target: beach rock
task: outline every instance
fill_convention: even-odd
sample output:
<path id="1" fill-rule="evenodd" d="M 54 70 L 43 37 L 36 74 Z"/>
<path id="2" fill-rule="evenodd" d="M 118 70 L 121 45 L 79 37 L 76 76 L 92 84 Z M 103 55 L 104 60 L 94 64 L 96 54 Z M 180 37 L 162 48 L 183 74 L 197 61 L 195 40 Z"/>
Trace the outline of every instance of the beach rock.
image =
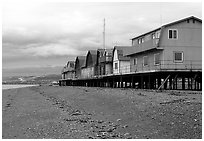
<path id="1" fill-rule="evenodd" d="M 94 139 L 94 137 L 92 136 L 87 137 L 90 139 Z"/>
<path id="2" fill-rule="evenodd" d="M 98 124 L 99 122 L 100 124 L 104 122 L 103 120 L 98 120 Z"/>
<path id="3" fill-rule="evenodd" d="M 128 126 L 129 125 L 126 125 L 122 126 L 122 128 L 127 128 Z"/>
<path id="4" fill-rule="evenodd" d="M 110 128 L 106 131 L 109 132 L 113 132 L 113 129 Z"/>
<path id="5" fill-rule="evenodd" d="M 77 112 L 70 114 L 73 116 L 83 115 L 78 111 Z"/>

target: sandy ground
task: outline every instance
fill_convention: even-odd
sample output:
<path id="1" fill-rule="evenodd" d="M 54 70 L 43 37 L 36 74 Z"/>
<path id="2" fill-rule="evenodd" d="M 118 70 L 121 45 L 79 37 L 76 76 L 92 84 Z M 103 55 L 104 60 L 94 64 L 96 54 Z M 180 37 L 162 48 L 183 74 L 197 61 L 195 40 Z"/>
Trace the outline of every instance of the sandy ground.
<path id="1" fill-rule="evenodd" d="M 121 89 L 101 88 L 73 87 L 64 87 L 38 86 L 40 87 L 20 88 L 18 89 L 4 90 L 2 94 L 2 138 L 18 139 L 31 138 L 56 138 L 54 139 L 63 138 L 74 139 L 83 138 L 91 139 L 102 138 L 123 138 L 127 139 L 136 138 L 145 139 L 149 138 L 154 139 L 166 139 L 185 138 L 190 139 L 195 138 L 199 139 L 202 138 L 202 96 L 201 92 L 184 92 L 174 91 L 158 92 L 147 90 Z"/>

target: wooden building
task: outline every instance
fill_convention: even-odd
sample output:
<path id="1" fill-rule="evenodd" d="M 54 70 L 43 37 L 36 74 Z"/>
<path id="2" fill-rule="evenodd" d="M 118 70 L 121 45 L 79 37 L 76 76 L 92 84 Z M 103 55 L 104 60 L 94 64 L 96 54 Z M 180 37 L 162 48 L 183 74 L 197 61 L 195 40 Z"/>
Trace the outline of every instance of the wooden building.
<path id="1" fill-rule="evenodd" d="M 75 79 L 75 62 L 73 61 L 68 61 L 64 67 L 63 68 L 61 74 L 62 74 L 62 78 L 60 79 L 65 80 L 63 85 L 66 85 L 66 80 L 71 80 Z"/>
<path id="2" fill-rule="evenodd" d="M 113 69 L 112 67 L 113 49 L 98 49 L 97 52 L 97 71 L 98 71 L 97 73 L 99 76 L 104 75 L 108 75 L 112 74 Z"/>
<path id="3" fill-rule="evenodd" d="M 80 79 L 82 77 L 81 74 L 81 72 L 82 74 L 81 69 L 85 61 L 86 57 L 87 56 L 77 56 L 75 62 L 75 77 L 76 79 Z"/>
<path id="4" fill-rule="evenodd" d="M 124 53 L 125 52 L 126 52 L 131 48 L 128 46 L 115 46 L 113 50 L 113 74 L 125 74 L 130 73 L 130 57 L 125 56 Z"/>
<path id="5" fill-rule="evenodd" d="M 189 17 L 184 19 L 164 25 L 159 28 L 141 35 L 132 39 L 132 48 L 130 52 L 125 54 L 130 57 L 130 73 L 161 72 L 166 72 L 166 76 L 162 77 L 162 80 L 166 86 L 168 82 L 169 87 L 172 88 L 172 82 L 178 83 L 177 82 L 182 80 L 182 86 L 184 90 L 186 87 L 190 87 L 190 84 L 187 86 L 185 86 L 187 82 L 192 84 L 193 83 L 198 83 L 196 87 L 201 87 L 200 78 L 198 78 L 198 74 L 202 71 L 202 22 L 200 19 L 193 17 Z M 187 76 L 182 76 L 181 73 L 178 77 L 179 72 L 195 72 L 194 74 Z M 161 78 L 155 78 L 151 81 L 154 81 L 160 84 Z M 152 84 L 151 88 L 155 88 L 154 84 Z"/>
<path id="6" fill-rule="evenodd" d="M 68 61 L 64 67 L 63 66 L 62 75 L 62 79 L 74 79 L 75 77 L 75 62 L 73 61 Z"/>
<path id="7" fill-rule="evenodd" d="M 136 37 L 132 39 L 132 46 L 114 46 L 112 54 L 112 69 L 111 74 L 107 74 L 106 65 L 102 64 L 107 61 L 102 58 L 107 55 L 104 49 L 100 49 L 97 51 L 90 51 L 88 52 L 81 71 L 84 79 L 70 80 L 70 84 L 80 86 L 109 87 L 118 87 L 125 88 L 127 87 L 145 89 L 163 89 L 180 90 L 178 89 L 187 90 L 202 90 L 202 20 L 192 16 L 162 26 L 156 29 Z"/>
<path id="8" fill-rule="evenodd" d="M 97 61 L 97 50 L 89 50 L 86 56 L 86 58 L 82 67 L 81 70 L 82 73 L 81 74 L 83 79 L 86 78 L 91 78 L 96 76 L 97 72 L 97 65 L 96 67 Z"/>

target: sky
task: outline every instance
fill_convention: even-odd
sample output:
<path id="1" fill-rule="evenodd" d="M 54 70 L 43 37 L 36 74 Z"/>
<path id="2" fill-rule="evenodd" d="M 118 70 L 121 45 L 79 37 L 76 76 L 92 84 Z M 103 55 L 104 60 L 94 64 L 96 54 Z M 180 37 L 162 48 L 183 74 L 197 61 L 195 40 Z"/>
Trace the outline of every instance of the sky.
<path id="1" fill-rule="evenodd" d="M 76 56 L 83 55 L 85 56 L 88 50 L 103 48 L 103 20 L 105 17 L 106 48 L 112 48 L 116 45 L 131 45 L 131 39 L 141 34 L 157 28 L 165 24 L 191 16 L 202 18 L 202 5 L 198 2 L 147 2 L 143 3 L 139 2 L 99 2 L 95 3 L 87 2 L 84 3 L 80 2 L 75 3 L 63 1 L 28 1 L 14 0 L 16 1 L 4 0 L 2 8 L 2 69 L 9 69 L 36 68 L 61 66 L 65 65 L 68 60 L 75 60 Z"/>

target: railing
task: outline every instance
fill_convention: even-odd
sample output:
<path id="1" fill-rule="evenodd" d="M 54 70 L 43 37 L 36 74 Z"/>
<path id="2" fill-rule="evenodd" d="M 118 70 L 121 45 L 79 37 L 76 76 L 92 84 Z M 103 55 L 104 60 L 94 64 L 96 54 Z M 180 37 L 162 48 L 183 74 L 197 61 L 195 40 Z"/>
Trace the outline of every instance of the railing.
<path id="1" fill-rule="evenodd" d="M 176 71 L 183 70 L 187 71 L 196 70 L 202 70 L 202 61 L 200 60 L 193 61 L 191 60 L 187 60 L 179 63 L 172 60 L 161 60 L 163 61 L 158 61 L 156 65 L 154 61 L 153 62 L 149 62 L 148 65 L 141 64 L 133 65 L 123 66 L 117 69 L 115 69 L 113 70 L 113 74 L 117 75 L 121 74 L 136 73 L 148 72 L 157 71 Z"/>
<path id="2" fill-rule="evenodd" d="M 141 64 L 133 65 L 130 66 L 130 70 L 131 74 L 133 72 L 137 73 L 141 72 L 156 71 L 168 71 L 185 70 L 201 70 L 202 68 L 202 61 L 200 60 L 194 60 L 196 61 L 190 60 L 186 60 L 182 62 L 175 62 L 172 60 L 160 60 L 162 61 L 158 61 L 156 65 L 154 61 L 153 62 L 149 62 L 148 65 Z M 122 68 L 125 69 L 125 68 L 126 67 Z"/>

